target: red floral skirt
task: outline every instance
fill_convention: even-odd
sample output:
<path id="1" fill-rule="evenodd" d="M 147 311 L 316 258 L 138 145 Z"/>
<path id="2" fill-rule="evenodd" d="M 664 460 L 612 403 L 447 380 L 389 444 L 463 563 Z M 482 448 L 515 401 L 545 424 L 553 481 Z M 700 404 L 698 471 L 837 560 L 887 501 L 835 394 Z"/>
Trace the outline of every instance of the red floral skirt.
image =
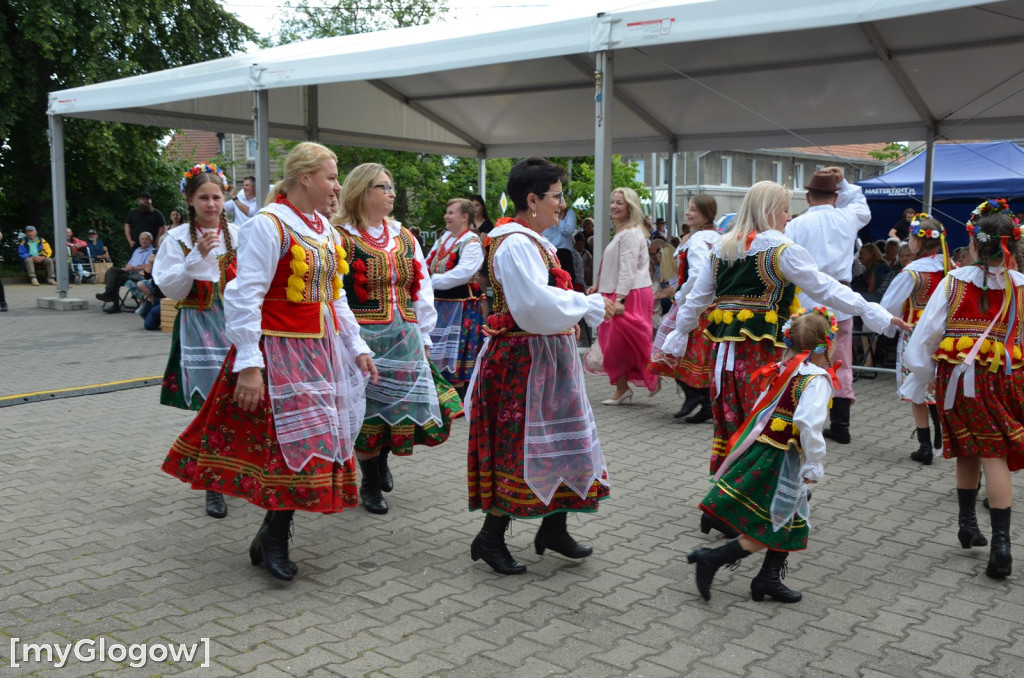
<path id="1" fill-rule="evenodd" d="M 232 401 L 238 374 L 232 372 L 236 353 L 233 346 L 209 396 L 194 420 L 174 443 L 162 466 L 163 471 L 188 483 L 196 490 L 211 490 L 242 498 L 259 507 L 270 510 L 296 510 L 324 513 L 335 513 L 358 504 L 354 460 L 339 464 L 314 457 L 298 472 L 292 471 L 285 463 L 279 447 L 264 373 L 264 394 L 257 408 L 250 413 L 240 409 Z"/>
<path id="2" fill-rule="evenodd" d="M 1024 370 L 1015 370 L 1008 376 L 1002 370 L 991 374 L 985 366 L 975 365 L 975 398 L 964 397 L 962 383 L 958 384 L 956 397 L 952 409 L 943 409 L 942 404 L 954 365 L 940 360 L 937 369 L 937 386 L 936 391 L 943 433 L 943 458 L 970 457 L 997 458 L 1006 457 L 1009 469 L 1014 472 L 1024 467 Z"/>
<path id="3" fill-rule="evenodd" d="M 470 510 L 490 511 L 494 507 L 509 515 L 522 518 L 534 518 L 565 511 L 596 512 L 599 501 L 609 496 L 609 487 L 596 481 L 591 484 L 585 500 L 563 483 L 556 491 L 549 506 L 537 497 L 524 480 L 524 444 L 527 386 L 531 363 L 529 337 L 492 337 L 486 350 L 480 357 L 479 371 L 472 392 L 467 475 Z"/>
<path id="4" fill-rule="evenodd" d="M 746 340 L 736 342 L 716 342 L 711 362 L 712 377 L 711 382 L 712 409 L 714 421 L 714 436 L 710 461 L 710 473 L 715 474 L 726 456 L 726 444 L 750 413 L 761 393 L 760 388 L 752 383 L 751 375 L 758 368 L 781 359 L 783 350 L 769 340 L 757 341 Z M 718 352 L 728 350 L 730 343 L 735 347 L 734 368 L 731 372 L 723 370 L 721 377 L 721 390 L 715 388 L 713 374 Z"/>

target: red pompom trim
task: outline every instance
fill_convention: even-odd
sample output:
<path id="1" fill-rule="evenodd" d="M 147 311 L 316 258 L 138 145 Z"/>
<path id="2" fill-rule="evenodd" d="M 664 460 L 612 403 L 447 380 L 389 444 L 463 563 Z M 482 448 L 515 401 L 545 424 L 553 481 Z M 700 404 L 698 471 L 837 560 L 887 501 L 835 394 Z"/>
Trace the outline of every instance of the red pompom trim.
<path id="1" fill-rule="evenodd" d="M 356 297 L 359 303 L 365 303 L 369 300 L 369 296 L 367 274 L 367 267 L 365 263 L 362 259 L 357 259 L 351 264 L 352 275 Z"/>
<path id="2" fill-rule="evenodd" d="M 418 296 L 421 286 L 421 281 L 423 277 L 422 266 L 418 259 L 413 259 L 414 273 L 413 280 L 409 288 L 411 300 L 415 302 L 418 300 Z"/>

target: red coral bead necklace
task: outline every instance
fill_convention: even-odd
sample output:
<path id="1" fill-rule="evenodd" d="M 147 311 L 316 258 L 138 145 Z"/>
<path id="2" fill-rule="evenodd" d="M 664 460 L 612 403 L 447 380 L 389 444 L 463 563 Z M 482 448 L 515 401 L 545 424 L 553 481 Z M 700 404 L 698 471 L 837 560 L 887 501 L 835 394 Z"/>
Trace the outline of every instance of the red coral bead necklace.
<path id="1" fill-rule="evenodd" d="M 283 195 L 278 195 L 275 199 L 275 203 L 285 205 L 290 208 L 298 215 L 302 222 L 319 235 L 323 235 L 325 227 L 318 213 L 314 212 L 314 219 L 312 220 L 307 217 Z"/>
<path id="2" fill-rule="evenodd" d="M 366 243 L 377 249 L 385 249 L 390 240 L 390 235 L 387 223 L 382 219 L 383 230 L 381 235 L 375 237 L 370 235 L 369 230 L 370 229 L 364 228 L 359 229 L 361 236 Z"/>

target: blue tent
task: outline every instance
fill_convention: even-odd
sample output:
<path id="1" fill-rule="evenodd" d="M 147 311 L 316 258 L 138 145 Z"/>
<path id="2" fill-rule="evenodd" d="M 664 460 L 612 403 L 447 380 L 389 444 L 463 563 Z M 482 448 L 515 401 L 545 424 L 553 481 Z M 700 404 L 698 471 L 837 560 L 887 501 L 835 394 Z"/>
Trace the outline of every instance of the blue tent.
<path id="1" fill-rule="evenodd" d="M 1024 204 L 1018 200 L 1024 196 L 1024 149 L 1009 141 L 988 143 L 936 144 L 934 148 L 932 213 L 947 227 L 949 244 L 954 247 L 966 244 L 967 240 L 964 224 L 975 206 L 985 198 L 993 197 L 1008 198 L 1013 209 L 1024 209 Z M 926 155 L 922 153 L 894 169 L 877 177 L 860 182 L 872 212 L 872 221 L 863 235 L 873 240 L 884 238 L 906 208 L 922 209 Z"/>

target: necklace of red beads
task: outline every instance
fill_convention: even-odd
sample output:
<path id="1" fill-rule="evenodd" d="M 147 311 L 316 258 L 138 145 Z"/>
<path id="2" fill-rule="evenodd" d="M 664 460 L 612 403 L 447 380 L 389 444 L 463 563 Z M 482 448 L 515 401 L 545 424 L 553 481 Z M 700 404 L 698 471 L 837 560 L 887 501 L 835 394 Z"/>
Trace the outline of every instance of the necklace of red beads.
<path id="1" fill-rule="evenodd" d="M 370 235 L 369 230 L 365 228 L 360 229 L 360 234 L 365 242 L 374 248 L 379 249 L 385 249 L 390 240 L 390 233 L 386 221 L 382 220 L 383 231 L 381 235 L 376 237 Z"/>
<path id="2" fill-rule="evenodd" d="M 468 230 L 458 236 L 451 239 L 449 243 L 449 247 L 445 248 L 444 244 L 439 244 L 436 256 L 437 260 L 442 260 L 452 253 L 456 248 L 458 244 L 470 231 Z"/>
<path id="3" fill-rule="evenodd" d="M 284 205 L 292 209 L 302 222 L 319 235 L 323 234 L 325 227 L 318 213 L 314 212 L 314 218 L 312 221 L 296 207 L 283 195 L 278 195 L 275 200 L 276 203 Z"/>

